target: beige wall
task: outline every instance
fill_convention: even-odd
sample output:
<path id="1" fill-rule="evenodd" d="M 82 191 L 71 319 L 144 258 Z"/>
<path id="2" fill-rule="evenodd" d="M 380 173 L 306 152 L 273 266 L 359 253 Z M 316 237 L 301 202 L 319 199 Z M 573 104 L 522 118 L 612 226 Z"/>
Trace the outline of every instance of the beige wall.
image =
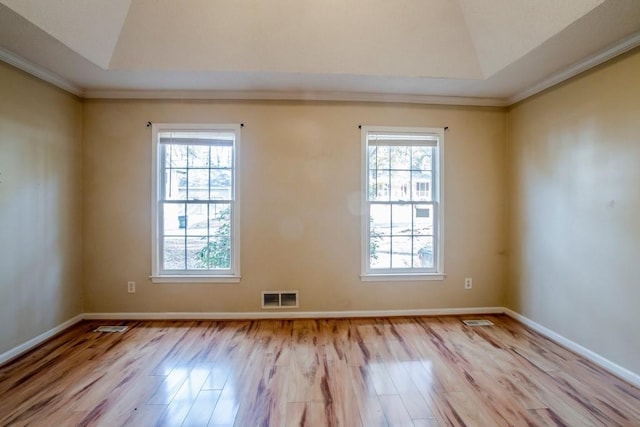
<path id="1" fill-rule="evenodd" d="M 511 245 L 513 249 L 508 304 L 512 308 L 537 322 L 636 373 L 640 372 L 640 335 L 637 328 L 640 323 L 640 143 L 640 51 L 629 54 L 581 77 L 514 107 L 509 113 L 512 213 Z"/>
<path id="2" fill-rule="evenodd" d="M 85 312 L 227 312 L 260 311 L 261 290 L 299 289 L 301 311 L 374 310 L 503 306 L 506 270 L 506 113 L 502 110 L 381 104 L 270 102 L 86 101 L 84 107 L 84 268 Z M 244 123 L 240 159 L 241 182 L 242 280 L 240 284 L 152 284 L 148 278 L 151 272 L 150 241 L 151 132 L 145 122 Z M 403 126 L 449 126 L 445 144 L 446 237 L 445 244 L 446 280 L 430 282 L 375 283 L 360 281 L 360 232 L 359 201 L 361 161 L 359 124 Z M 286 232 L 287 224 L 301 223 L 303 232 L 297 237 Z M 474 290 L 463 291 L 463 279 L 468 276 L 474 277 Z M 126 293 L 126 280 L 137 281 L 137 294 Z"/>
<path id="3" fill-rule="evenodd" d="M 0 63 L 0 248 L 0 354 L 82 312 L 238 312 L 259 311 L 260 290 L 300 289 L 301 311 L 386 310 L 498 306 L 505 305 L 634 372 L 640 372 L 637 302 L 640 298 L 640 223 L 637 216 L 640 206 L 640 53 L 636 52 L 504 111 L 493 109 L 354 103 L 159 101 L 83 101 Z M 150 280 L 150 209 L 151 145 L 148 122 L 245 123 L 240 155 L 242 202 L 242 281 L 238 284 L 152 284 Z M 445 281 L 374 283 L 360 281 L 360 139 L 359 124 L 399 126 L 449 126 L 445 144 Z M 474 290 L 463 291 L 463 277 L 474 277 Z M 299 237 L 287 232 L 287 224 L 302 224 Z M 138 293 L 126 293 L 126 280 L 136 280 Z M 512 248 L 508 266 L 505 247 Z"/>
<path id="4" fill-rule="evenodd" d="M 82 312 L 81 261 L 81 123 L 82 103 L 72 96 L 0 62 L 0 324 L 0 354 L 5 352 L 64 322 Z"/>

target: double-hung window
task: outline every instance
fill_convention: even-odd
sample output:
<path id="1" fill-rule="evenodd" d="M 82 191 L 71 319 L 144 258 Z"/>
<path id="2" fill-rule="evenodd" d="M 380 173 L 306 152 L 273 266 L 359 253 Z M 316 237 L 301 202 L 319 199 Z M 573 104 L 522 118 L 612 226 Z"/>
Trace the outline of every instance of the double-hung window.
<path id="1" fill-rule="evenodd" d="M 153 124 L 153 182 L 152 219 L 153 227 L 152 250 L 152 278 L 154 282 L 234 282 L 240 279 L 238 173 L 237 168 L 238 148 L 240 137 L 240 125 Z"/>
<path id="2" fill-rule="evenodd" d="M 426 128 L 368 127 L 362 126 L 363 174 L 362 273 L 362 280 L 380 280 L 443 279 L 443 210 L 442 177 L 444 129 Z"/>

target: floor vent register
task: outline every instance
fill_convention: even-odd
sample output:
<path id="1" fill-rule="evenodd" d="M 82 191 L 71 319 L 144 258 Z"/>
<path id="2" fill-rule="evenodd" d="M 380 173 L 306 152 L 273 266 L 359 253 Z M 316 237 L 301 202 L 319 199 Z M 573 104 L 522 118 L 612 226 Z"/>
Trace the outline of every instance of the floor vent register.
<path id="1" fill-rule="evenodd" d="M 95 332 L 108 333 L 121 333 L 127 330 L 129 326 L 99 326 L 93 331 Z"/>
<path id="2" fill-rule="evenodd" d="M 463 323 L 468 326 L 492 326 L 494 325 L 491 321 L 487 320 L 463 320 Z"/>

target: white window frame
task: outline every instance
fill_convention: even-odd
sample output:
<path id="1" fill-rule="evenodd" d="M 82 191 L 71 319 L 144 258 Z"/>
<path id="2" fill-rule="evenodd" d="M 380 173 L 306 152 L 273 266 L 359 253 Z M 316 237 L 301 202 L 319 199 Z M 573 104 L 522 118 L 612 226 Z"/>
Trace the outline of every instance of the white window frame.
<path id="1" fill-rule="evenodd" d="M 396 281 L 419 280 L 443 280 L 445 276 L 444 269 L 444 159 L 444 128 L 418 127 L 361 126 L 362 162 L 362 195 L 361 204 L 362 208 L 361 265 L 361 281 Z M 433 160 L 433 168 L 431 190 L 434 203 L 434 267 L 430 269 L 408 268 L 370 269 L 370 207 L 368 185 L 369 170 L 368 151 L 369 146 L 368 137 L 369 133 L 385 133 L 410 136 L 413 135 L 428 135 L 437 139 L 437 154 Z"/>
<path id="2" fill-rule="evenodd" d="M 239 190 L 240 186 L 239 157 L 241 130 L 241 124 L 188 124 L 152 123 L 152 207 L 151 211 L 152 233 L 152 273 L 150 277 L 153 283 L 236 283 L 240 281 L 240 198 Z M 161 270 L 161 255 L 162 224 L 160 220 L 161 211 L 162 184 L 164 179 L 162 175 L 164 169 L 160 164 L 159 141 L 159 132 L 172 132 L 194 131 L 233 132 L 235 136 L 233 151 L 233 161 L 231 224 L 231 268 L 218 271 L 212 270 L 201 271 L 197 270 L 182 270 L 176 273 Z"/>

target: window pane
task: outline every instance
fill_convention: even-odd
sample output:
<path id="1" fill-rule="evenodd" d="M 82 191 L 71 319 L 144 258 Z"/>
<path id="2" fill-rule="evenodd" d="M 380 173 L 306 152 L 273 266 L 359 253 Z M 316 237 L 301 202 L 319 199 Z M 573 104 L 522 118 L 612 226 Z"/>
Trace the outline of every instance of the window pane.
<path id="1" fill-rule="evenodd" d="M 385 170 L 377 170 L 377 174 L 375 180 L 375 190 L 376 194 L 375 201 L 388 201 L 390 192 L 389 172 Z"/>
<path id="2" fill-rule="evenodd" d="M 370 221 L 369 248 L 370 256 L 369 263 L 371 268 L 389 268 L 390 264 L 389 252 L 390 242 L 389 235 L 391 231 L 391 206 L 384 204 L 374 204 L 370 206 Z"/>
<path id="3" fill-rule="evenodd" d="M 376 162 L 377 160 L 376 169 L 389 169 L 390 165 L 389 157 L 390 155 L 390 147 L 386 146 L 376 146 Z"/>
<path id="4" fill-rule="evenodd" d="M 209 147 L 205 145 L 206 146 L 194 145 L 187 146 L 188 162 L 188 167 L 203 168 L 209 167 Z"/>
<path id="5" fill-rule="evenodd" d="M 368 155 L 369 169 L 372 170 L 378 169 L 378 147 L 376 146 L 369 146 L 368 149 Z"/>
<path id="6" fill-rule="evenodd" d="M 195 204 L 187 204 L 187 215 L 186 232 L 188 236 L 201 236 L 209 234 L 208 225 L 208 204 L 202 203 Z"/>
<path id="7" fill-rule="evenodd" d="M 206 256 L 207 250 L 207 236 L 202 237 L 187 237 L 187 248 L 186 252 L 187 260 L 187 269 L 194 270 L 204 270 L 208 269 L 208 265 Z"/>
<path id="8" fill-rule="evenodd" d="M 164 148 L 165 162 L 165 168 L 186 168 L 187 164 L 187 146 L 182 145 L 163 144 L 159 146 Z"/>
<path id="9" fill-rule="evenodd" d="M 211 236 L 206 253 L 208 265 L 210 269 L 226 269 L 230 268 L 231 262 L 231 244 L 230 235 L 224 236 Z"/>
<path id="10" fill-rule="evenodd" d="M 411 268 L 412 254 L 412 237 L 392 237 L 391 268 Z"/>
<path id="11" fill-rule="evenodd" d="M 187 217 L 186 217 L 184 204 L 168 203 L 164 203 L 162 207 L 163 211 L 163 231 L 165 236 L 179 236 L 185 234 L 186 224 Z"/>
<path id="12" fill-rule="evenodd" d="M 390 165 L 391 169 L 402 169 L 406 170 L 410 169 L 410 160 L 411 150 L 409 146 L 389 146 L 390 152 Z"/>
<path id="13" fill-rule="evenodd" d="M 187 179 L 188 189 L 187 196 L 189 200 L 207 200 L 209 195 L 208 181 L 209 179 L 208 169 L 189 169 Z"/>
<path id="14" fill-rule="evenodd" d="M 210 194 L 210 200 L 230 200 L 232 197 L 232 187 L 231 183 L 232 179 L 232 174 L 230 169 L 212 169 L 209 176 Z"/>
<path id="15" fill-rule="evenodd" d="M 186 266 L 185 255 L 185 239 L 178 237 L 165 237 L 163 243 L 163 268 L 166 270 L 184 270 Z"/>
<path id="16" fill-rule="evenodd" d="M 415 237 L 414 240 L 414 249 L 415 253 L 414 260 L 414 266 L 420 268 L 434 268 L 433 237 Z"/>
<path id="17" fill-rule="evenodd" d="M 392 235 L 396 236 L 403 235 L 412 235 L 413 233 L 412 224 L 413 208 L 411 204 L 394 204 L 392 207 Z"/>
<path id="18" fill-rule="evenodd" d="M 409 200 L 410 194 L 410 172 L 406 171 L 391 171 L 391 185 L 390 198 L 392 201 L 397 200 Z"/>
<path id="19" fill-rule="evenodd" d="M 413 192 L 412 196 L 412 200 L 417 201 L 432 201 L 432 191 L 431 172 L 417 171 L 412 171 L 412 187 Z"/>
<path id="20" fill-rule="evenodd" d="M 414 146 L 412 149 L 412 155 L 411 170 L 432 170 L 432 155 L 433 149 L 432 147 L 418 146 Z"/>
<path id="21" fill-rule="evenodd" d="M 370 239 L 370 258 L 369 260 L 370 268 L 375 269 L 386 269 L 390 268 L 390 255 L 391 237 L 378 236 L 374 239 Z"/>
<path id="22" fill-rule="evenodd" d="M 391 206 L 384 204 L 374 204 L 370 206 L 370 230 L 383 235 L 390 235 L 391 231 Z"/>
<path id="23" fill-rule="evenodd" d="M 414 234 L 419 235 L 433 235 L 433 222 L 434 220 L 433 215 L 434 211 L 433 209 L 433 205 L 415 205 L 414 210 L 415 214 L 414 223 Z"/>
<path id="24" fill-rule="evenodd" d="M 165 169 L 164 188 L 164 200 L 186 200 L 186 185 L 187 169 Z"/>
<path id="25" fill-rule="evenodd" d="M 231 208 L 230 204 L 217 204 L 213 203 L 209 205 L 209 218 L 210 234 L 208 242 L 205 248 L 200 252 L 199 256 L 202 262 L 206 264 L 208 269 L 226 269 L 230 268 L 231 256 Z"/>
<path id="26" fill-rule="evenodd" d="M 223 235 L 228 237 L 231 233 L 231 215 L 230 204 L 215 204 L 213 203 L 209 205 L 209 219 L 210 235 L 218 236 Z"/>
<path id="27" fill-rule="evenodd" d="M 216 168 L 231 168 L 233 164 L 233 146 L 212 146 L 211 148 L 210 163 L 211 167 Z"/>
<path id="28" fill-rule="evenodd" d="M 369 173 L 367 186 L 368 190 L 368 200 L 374 201 L 377 200 L 377 190 L 378 192 L 377 183 L 377 172 L 375 169 L 371 170 L 370 168 Z"/>
<path id="29" fill-rule="evenodd" d="M 199 246 L 196 241 L 194 244 L 194 268 L 205 268 L 210 270 L 217 269 L 229 269 L 231 264 L 231 239 L 230 235 L 223 235 L 219 236 L 209 236 L 208 239 L 204 238 Z"/>

